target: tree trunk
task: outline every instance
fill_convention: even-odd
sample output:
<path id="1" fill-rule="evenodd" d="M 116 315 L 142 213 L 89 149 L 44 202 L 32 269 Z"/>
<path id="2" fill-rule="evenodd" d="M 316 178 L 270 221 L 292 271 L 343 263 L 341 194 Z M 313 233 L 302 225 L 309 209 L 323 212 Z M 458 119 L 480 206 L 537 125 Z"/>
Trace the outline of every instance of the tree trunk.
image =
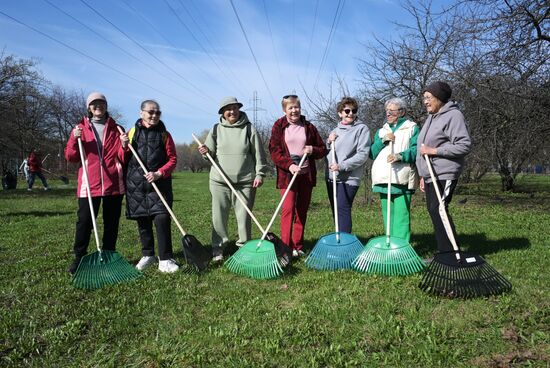
<path id="1" fill-rule="evenodd" d="M 514 189 L 515 180 L 510 171 L 507 167 L 501 166 L 499 170 L 499 172 L 501 179 L 502 187 L 502 191 L 510 191 Z"/>

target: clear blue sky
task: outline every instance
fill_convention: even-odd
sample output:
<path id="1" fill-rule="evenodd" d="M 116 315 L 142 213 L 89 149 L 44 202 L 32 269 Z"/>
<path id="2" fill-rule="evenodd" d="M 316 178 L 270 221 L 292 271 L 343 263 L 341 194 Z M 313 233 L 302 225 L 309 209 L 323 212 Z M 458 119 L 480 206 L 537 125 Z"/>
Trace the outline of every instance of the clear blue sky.
<path id="1" fill-rule="evenodd" d="M 36 59 L 45 78 L 67 89 L 82 90 L 85 95 L 96 90 L 106 95 L 110 105 L 124 115 L 123 125 L 129 126 L 138 118 L 139 102 L 152 97 L 160 103 L 163 114 L 162 119 L 178 143 L 192 142 L 191 133 L 209 129 L 218 119 L 218 103 L 224 96 L 233 95 L 241 101 L 252 120 L 252 98 L 255 90 L 260 98 L 258 120 L 269 122 L 282 115 L 280 100 L 283 95 L 295 92 L 303 97 L 303 88 L 315 98 L 318 91 L 327 95 L 336 74 L 343 79 L 353 92 L 358 86 L 357 58 L 368 58 L 363 44 L 376 37 L 387 37 L 396 30 L 391 21 L 407 22 L 408 16 L 395 0 L 178 0 L 1 0 L 0 11 L 71 47 L 64 46 L 0 14 L 0 47 L 7 54 Z M 232 5 L 236 10 L 257 61 L 255 62 Z M 337 10 L 342 14 L 334 21 Z M 332 28 L 332 38 L 326 46 Z M 307 103 L 303 106 L 307 115 Z"/>

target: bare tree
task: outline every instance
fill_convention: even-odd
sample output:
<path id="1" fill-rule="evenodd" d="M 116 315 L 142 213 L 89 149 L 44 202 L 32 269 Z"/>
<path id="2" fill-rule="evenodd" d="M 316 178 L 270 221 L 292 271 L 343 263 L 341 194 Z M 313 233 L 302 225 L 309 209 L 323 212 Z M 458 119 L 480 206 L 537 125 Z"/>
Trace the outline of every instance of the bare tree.
<path id="1" fill-rule="evenodd" d="M 478 180 L 491 169 L 496 169 L 502 178 L 503 190 L 513 189 L 516 176 L 525 165 L 542 156 L 550 135 L 550 127 L 540 123 L 550 112 L 549 78 L 548 62 L 550 58 L 549 45 L 549 4 L 542 0 L 463 0 L 435 14 L 429 1 L 415 3 L 408 1 L 403 7 L 414 19 L 412 25 L 397 24 L 399 31 L 389 40 L 376 38 L 372 44 L 366 45 L 367 53 L 358 65 L 363 77 L 361 92 L 363 103 L 369 107 L 367 121 L 378 118 L 383 100 L 393 96 L 403 97 L 410 105 L 409 115 L 417 122 L 423 122 L 425 114 L 421 99 L 422 89 L 432 80 L 447 80 L 453 87 L 453 98 L 459 102 L 467 119 L 474 142 L 474 149 L 469 158 L 464 179 Z"/>
<path id="2" fill-rule="evenodd" d="M 178 163 L 177 170 L 190 170 L 194 173 L 197 172 L 201 172 L 209 168 L 210 164 L 198 151 L 198 144 L 193 141 L 188 144 L 178 144 L 176 148 L 178 159 Z M 198 135 L 199 140 L 204 143 L 205 140 L 208 134 L 208 130 L 205 130 Z"/>

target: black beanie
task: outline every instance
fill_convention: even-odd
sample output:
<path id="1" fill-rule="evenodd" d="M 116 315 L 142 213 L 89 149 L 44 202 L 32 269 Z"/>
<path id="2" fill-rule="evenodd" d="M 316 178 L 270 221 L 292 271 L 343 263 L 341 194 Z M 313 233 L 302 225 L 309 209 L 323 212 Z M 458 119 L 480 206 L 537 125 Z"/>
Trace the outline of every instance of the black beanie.
<path id="1" fill-rule="evenodd" d="M 424 92 L 430 92 L 433 96 L 437 98 L 444 103 L 448 102 L 452 94 L 452 90 L 450 86 L 445 82 L 440 81 L 436 81 L 428 85 L 424 90 Z"/>

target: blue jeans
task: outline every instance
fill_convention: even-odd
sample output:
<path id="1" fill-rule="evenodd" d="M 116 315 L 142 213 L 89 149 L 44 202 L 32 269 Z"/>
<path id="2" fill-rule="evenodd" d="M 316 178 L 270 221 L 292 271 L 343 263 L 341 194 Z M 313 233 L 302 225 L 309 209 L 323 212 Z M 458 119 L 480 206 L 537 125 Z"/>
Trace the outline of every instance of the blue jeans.
<path id="1" fill-rule="evenodd" d="M 44 188 L 48 188 L 48 185 L 46 180 L 42 172 L 34 172 L 30 171 L 29 173 L 28 184 L 28 188 L 31 189 L 32 189 L 35 180 L 35 176 L 38 176 L 40 179 L 44 187 Z"/>
<path id="2" fill-rule="evenodd" d="M 337 182 L 337 186 L 336 190 L 337 194 L 338 220 L 339 231 L 342 232 L 351 233 L 352 229 L 352 207 L 353 201 L 360 186 L 354 186 L 343 183 Z M 334 217 L 333 188 L 333 183 L 330 179 L 326 181 L 328 195 L 333 215 Z"/>

